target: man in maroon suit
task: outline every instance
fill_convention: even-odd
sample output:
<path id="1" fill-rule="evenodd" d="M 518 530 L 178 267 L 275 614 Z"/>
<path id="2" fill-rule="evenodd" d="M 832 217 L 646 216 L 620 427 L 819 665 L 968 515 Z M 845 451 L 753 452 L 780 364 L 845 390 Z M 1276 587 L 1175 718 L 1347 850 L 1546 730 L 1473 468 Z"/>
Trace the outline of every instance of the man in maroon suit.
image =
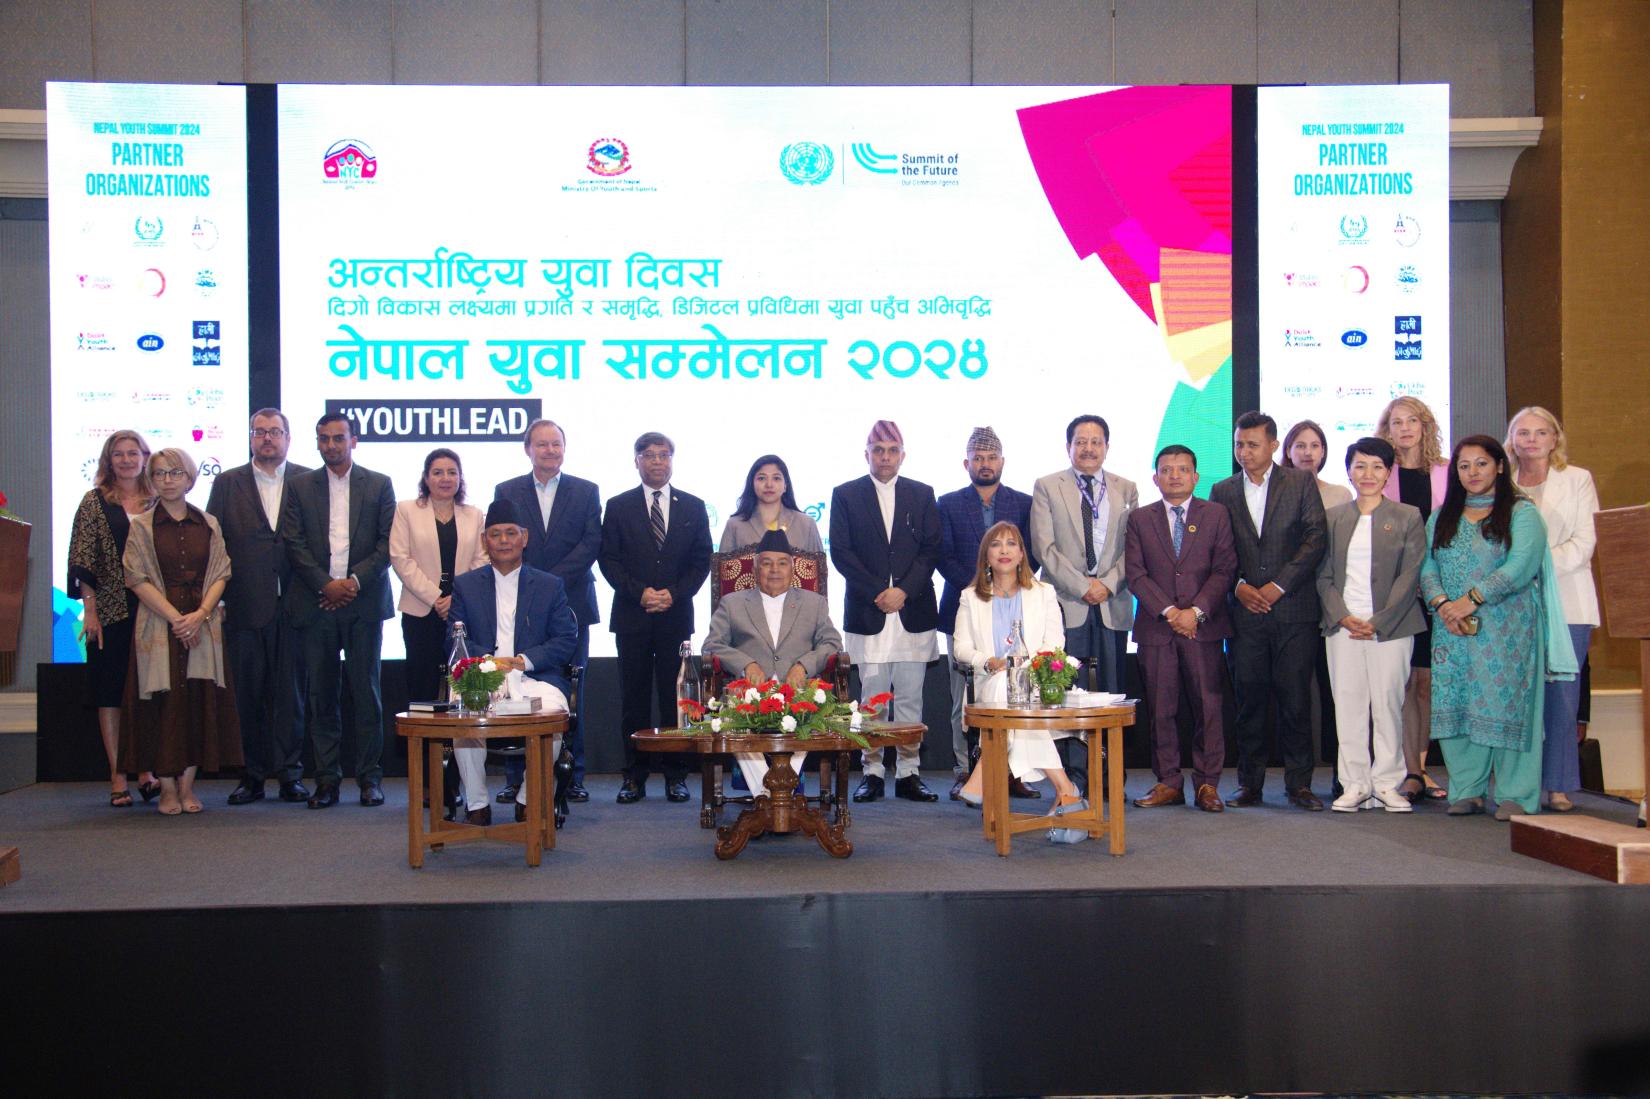
<path id="1" fill-rule="evenodd" d="M 1195 453 L 1183 445 L 1170 445 L 1158 452 L 1154 480 L 1164 499 L 1129 514 L 1125 534 L 1125 576 L 1139 603 L 1133 631 L 1151 711 L 1156 785 L 1133 804 L 1140 808 L 1185 804 L 1177 721 L 1182 682 L 1193 700 L 1196 729 L 1193 745 L 1196 806 L 1210 813 L 1224 810 L 1217 788 L 1224 761 L 1222 641 L 1232 635 L 1226 600 L 1236 578 L 1237 563 L 1229 514 L 1222 505 L 1192 497 L 1198 478 Z"/>

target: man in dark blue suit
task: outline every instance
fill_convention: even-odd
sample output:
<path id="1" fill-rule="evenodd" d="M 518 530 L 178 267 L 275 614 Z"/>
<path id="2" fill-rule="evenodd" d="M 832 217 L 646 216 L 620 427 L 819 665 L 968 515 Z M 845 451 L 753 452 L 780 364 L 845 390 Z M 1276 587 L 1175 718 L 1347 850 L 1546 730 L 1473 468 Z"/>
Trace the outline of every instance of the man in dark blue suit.
<path id="1" fill-rule="evenodd" d="M 868 697 L 887 692 L 894 696 L 884 715 L 895 722 L 921 722 L 924 672 L 928 663 L 938 655 L 935 634 L 939 619 L 932 580 L 941 552 L 941 525 L 932 487 L 898 475 L 905 458 L 902 433 L 893 421 L 878 420 L 869 433 L 865 450 L 869 474 L 833 488 L 830 507 L 830 552 L 832 562 L 846 579 L 843 631 L 847 647 L 859 664 L 862 693 Z M 919 775 L 920 743 L 897 748 L 895 795 L 919 803 L 938 800 Z M 885 796 L 885 765 L 881 749 L 863 753 L 864 778 L 852 797 L 858 803 Z"/>
<path id="2" fill-rule="evenodd" d="M 524 437 L 524 448 L 533 464 L 532 472 L 497 484 L 494 499 L 511 501 L 529 534 L 523 562 L 530 567 L 557 576 L 565 585 L 568 604 L 578 623 L 578 644 L 574 663 L 582 667 L 588 663 L 590 626 L 599 621 L 592 568 L 599 554 L 601 541 L 601 505 L 598 487 L 592 482 L 562 473 L 566 442 L 564 431 L 554 422 L 542 418 L 529 425 Z M 575 715 L 567 736 L 567 747 L 573 758 L 573 773 L 567 791 L 569 801 L 586 802 L 584 741 L 581 723 Z M 525 758 L 512 756 L 506 762 L 506 785 L 498 800 L 505 803 L 515 800 L 524 774 Z"/>
<path id="3" fill-rule="evenodd" d="M 962 591 L 974 583 L 980 543 L 986 530 L 998 522 L 1013 522 L 1018 529 L 1033 572 L 1039 566 L 1030 552 L 1029 520 L 1031 497 L 1000 483 L 1004 462 L 1001 440 L 990 426 L 974 428 L 966 447 L 964 467 L 972 484 L 937 498 L 941 522 L 942 550 L 938 568 L 944 581 L 939 610 L 939 630 L 947 636 L 947 652 L 951 655 L 955 624 Z M 950 667 L 951 717 L 955 780 L 949 798 L 956 801 L 971 769 L 962 711 L 965 681 L 953 661 Z M 1014 796 L 1037 797 L 1041 794 L 1016 777 L 1010 781 Z"/>
<path id="4" fill-rule="evenodd" d="M 621 733 L 626 763 L 625 778 L 616 801 L 627 805 L 643 798 L 651 763 L 636 750 L 629 734 L 644 728 L 676 725 L 676 686 L 680 645 L 691 639 L 694 627 L 693 599 L 708 577 L 711 552 L 708 513 L 703 500 L 672 487 L 674 445 L 666 435 L 647 431 L 634 442 L 635 461 L 642 485 L 610 499 L 603 521 L 599 568 L 614 591 L 609 629 L 615 634 L 621 689 Z M 667 801 L 688 801 L 685 758 L 665 753 L 657 762 L 665 776 Z M 655 698 L 658 705 L 657 722 L 652 715 Z"/>
<path id="5" fill-rule="evenodd" d="M 495 499 L 488 509 L 484 534 L 491 564 L 460 575 L 453 582 L 452 602 L 447 619 L 449 648 L 455 623 L 463 622 L 474 655 L 490 654 L 506 676 L 506 686 L 512 697 L 539 697 L 545 710 L 566 710 L 569 682 L 563 670 L 576 652 L 578 627 L 560 578 L 522 563 L 531 536 L 513 502 Z M 462 780 L 468 823 L 492 823 L 485 773 L 485 747 L 455 746 L 455 756 Z M 525 790 L 518 787 L 514 800 L 516 821 L 525 820 Z M 559 745 L 551 743 L 552 756 L 559 755 Z"/>
<path id="6" fill-rule="evenodd" d="M 340 759 L 342 732 L 339 655 L 341 649 L 353 710 L 357 754 L 355 773 L 362 806 L 383 805 L 381 752 L 383 740 L 380 665 L 383 622 L 393 616 L 389 579 L 389 534 L 396 504 L 390 479 L 352 462 L 358 434 L 352 421 L 336 412 L 324 414 L 316 424 L 317 446 L 325 467 L 294 476 L 285 486 L 279 535 L 287 550 L 292 580 L 283 593 L 284 612 L 298 633 L 306 671 L 317 786 L 307 805 L 316 810 L 337 804 L 342 773 Z"/>

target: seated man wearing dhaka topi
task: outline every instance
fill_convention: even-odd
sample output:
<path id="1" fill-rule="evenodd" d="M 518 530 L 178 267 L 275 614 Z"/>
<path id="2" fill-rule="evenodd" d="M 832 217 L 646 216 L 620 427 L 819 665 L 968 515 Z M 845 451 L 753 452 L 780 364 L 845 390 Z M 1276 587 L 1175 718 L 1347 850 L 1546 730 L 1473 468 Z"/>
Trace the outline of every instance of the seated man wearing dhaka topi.
<path id="1" fill-rule="evenodd" d="M 703 652 L 720 659 L 726 668 L 757 684 L 775 678 L 800 689 L 807 680 L 822 676 L 828 660 L 843 649 L 841 636 L 829 620 L 827 600 L 821 595 L 792 586 L 795 560 L 784 530 L 768 530 L 759 542 L 756 557 L 757 587 L 734 592 L 722 597 L 711 620 Z M 736 758 L 752 792 L 761 795 L 767 766 L 762 753 L 739 753 Z M 799 752 L 792 756 L 792 765 L 799 775 L 807 753 Z"/>
<path id="2" fill-rule="evenodd" d="M 512 698 L 538 697 L 543 711 L 566 710 L 569 685 L 565 670 L 578 648 L 578 628 L 561 578 L 521 563 L 529 534 L 513 501 L 495 498 L 487 510 L 483 538 L 491 563 L 460 575 L 453 582 L 452 600 L 447 617 L 447 642 L 450 651 L 455 623 L 463 622 L 474 654 L 490 654 L 506 676 L 504 688 Z M 480 740 L 455 740 L 455 757 L 460 774 L 468 824 L 491 824 L 491 809 L 485 776 L 485 744 Z M 515 820 L 525 820 L 526 783 L 521 784 L 515 798 Z M 551 742 L 552 759 L 560 755 L 560 735 Z"/>

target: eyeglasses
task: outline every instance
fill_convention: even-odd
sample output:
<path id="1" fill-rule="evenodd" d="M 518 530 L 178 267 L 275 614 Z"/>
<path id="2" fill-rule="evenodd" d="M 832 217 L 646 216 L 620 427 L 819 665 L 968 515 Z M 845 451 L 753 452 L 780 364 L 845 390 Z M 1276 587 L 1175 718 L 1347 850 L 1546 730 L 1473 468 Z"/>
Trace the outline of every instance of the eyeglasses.
<path id="1" fill-rule="evenodd" d="M 151 471 L 151 479 L 158 481 L 183 480 L 189 478 L 186 470 L 179 468 L 168 468 Z"/>
<path id="2" fill-rule="evenodd" d="M 278 439 L 284 437 L 287 433 L 284 429 L 278 428 L 253 428 L 250 435 L 255 439 L 269 438 Z"/>

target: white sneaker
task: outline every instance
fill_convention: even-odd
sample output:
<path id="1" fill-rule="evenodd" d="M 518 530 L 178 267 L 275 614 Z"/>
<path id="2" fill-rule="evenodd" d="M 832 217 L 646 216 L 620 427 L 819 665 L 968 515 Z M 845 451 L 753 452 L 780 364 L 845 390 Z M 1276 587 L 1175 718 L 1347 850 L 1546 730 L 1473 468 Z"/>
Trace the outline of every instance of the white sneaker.
<path id="1" fill-rule="evenodd" d="M 1343 794 L 1332 802 L 1331 807 L 1333 811 L 1351 813 L 1356 812 L 1371 795 L 1367 788 L 1360 786 L 1349 786 L 1344 789 Z"/>
<path id="2" fill-rule="evenodd" d="M 1406 813 L 1413 812 L 1413 807 L 1408 800 L 1394 789 L 1376 791 L 1372 799 L 1378 806 L 1388 812 L 1397 813 Z"/>

